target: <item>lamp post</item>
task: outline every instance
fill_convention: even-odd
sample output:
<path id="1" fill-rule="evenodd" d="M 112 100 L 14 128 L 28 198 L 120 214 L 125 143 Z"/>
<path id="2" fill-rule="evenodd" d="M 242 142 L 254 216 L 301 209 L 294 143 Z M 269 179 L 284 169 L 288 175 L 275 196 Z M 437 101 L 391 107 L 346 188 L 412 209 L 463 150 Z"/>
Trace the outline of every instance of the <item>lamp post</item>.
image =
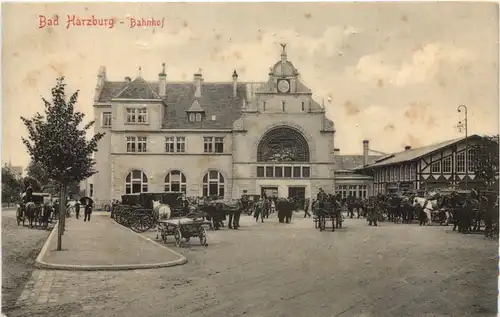
<path id="1" fill-rule="evenodd" d="M 468 157 L 468 132 L 467 119 L 468 121 L 467 114 L 467 107 L 464 105 L 460 105 L 456 108 L 459 113 L 464 112 L 464 119 L 463 121 L 459 121 L 458 126 L 460 132 L 462 131 L 462 127 L 465 131 L 465 154 L 464 158 L 465 172 L 465 188 L 467 191 L 468 187 L 468 164 L 469 166 Z"/>

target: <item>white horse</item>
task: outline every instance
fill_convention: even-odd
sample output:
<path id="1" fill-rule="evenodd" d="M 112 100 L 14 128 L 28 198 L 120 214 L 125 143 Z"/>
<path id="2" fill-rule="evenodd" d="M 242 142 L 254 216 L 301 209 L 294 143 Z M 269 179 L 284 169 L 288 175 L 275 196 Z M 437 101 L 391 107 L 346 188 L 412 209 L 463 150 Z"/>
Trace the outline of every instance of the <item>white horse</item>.
<path id="1" fill-rule="evenodd" d="M 171 208 L 167 204 L 163 204 L 158 201 L 152 200 L 153 206 L 153 210 L 154 214 L 158 220 L 163 219 L 170 219 L 171 215 Z M 161 225 L 157 224 L 157 235 L 156 239 L 159 239 L 160 230 L 160 226 Z"/>
<path id="2" fill-rule="evenodd" d="M 426 214 L 427 218 L 427 224 L 428 226 L 432 225 L 432 214 L 438 212 L 439 212 L 439 206 L 437 198 L 431 198 L 427 199 L 423 197 L 414 197 L 413 200 L 413 207 L 416 207 L 418 205 L 423 208 L 423 212 Z M 448 224 L 449 215 L 448 211 L 447 213 L 446 211 L 446 221 Z"/>

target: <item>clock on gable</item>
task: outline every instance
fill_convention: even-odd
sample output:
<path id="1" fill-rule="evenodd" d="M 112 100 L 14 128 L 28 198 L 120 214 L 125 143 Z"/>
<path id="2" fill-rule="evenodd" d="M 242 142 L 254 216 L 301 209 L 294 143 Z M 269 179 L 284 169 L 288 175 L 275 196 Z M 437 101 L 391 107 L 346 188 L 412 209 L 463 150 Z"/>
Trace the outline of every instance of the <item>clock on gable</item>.
<path id="1" fill-rule="evenodd" d="M 277 86 L 279 92 L 284 93 L 288 93 L 290 89 L 290 85 L 289 81 L 285 79 L 282 79 L 278 81 Z"/>

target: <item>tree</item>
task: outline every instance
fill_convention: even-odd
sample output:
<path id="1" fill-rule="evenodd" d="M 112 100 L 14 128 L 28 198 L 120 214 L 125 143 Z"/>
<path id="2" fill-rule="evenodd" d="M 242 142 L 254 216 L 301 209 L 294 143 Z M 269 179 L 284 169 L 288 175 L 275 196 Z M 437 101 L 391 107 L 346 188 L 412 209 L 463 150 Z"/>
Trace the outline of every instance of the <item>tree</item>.
<path id="1" fill-rule="evenodd" d="M 20 179 L 7 167 L 2 167 L 2 200 L 9 203 L 18 202 L 20 198 L 20 194 L 22 190 L 22 183 Z"/>
<path id="2" fill-rule="evenodd" d="M 48 173 L 44 170 L 42 165 L 41 164 L 37 162 L 32 160 L 26 169 L 27 175 L 28 176 L 37 180 L 41 185 L 42 186 L 47 185 L 51 182 L 50 181 Z"/>
<path id="3" fill-rule="evenodd" d="M 475 177 L 483 181 L 486 188 L 490 189 L 499 184 L 497 180 L 499 172 L 499 135 L 483 137 L 477 144 L 470 145 L 470 150 L 474 151 L 474 160 L 471 162 L 474 167 Z"/>
<path id="4" fill-rule="evenodd" d="M 23 183 L 24 189 L 29 188 L 27 187 L 31 186 L 34 192 L 41 192 L 42 190 L 42 186 L 40 182 L 36 178 L 28 176 L 27 176 L 23 178 Z"/>
<path id="5" fill-rule="evenodd" d="M 60 186 L 60 200 L 58 239 L 57 250 L 61 250 L 62 238 L 64 228 L 66 197 L 68 186 L 73 183 L 78 183 L 96 173 L 94 169 L 95 161 L 91 155 L 97 151 L 98 142 L 105 134 L 97 133 L 88 141 L 86 137 L 87 132 L 93 126 L 94 120 L 81 127 L 84 117 L 83 113 L 75 111 L 78 95 L 78 90 L 67 101 L 65 89 L 64 77 L 59 77 L 55 86 L 51 91 L 53 100 L 49 101 L 42 97 L 45 108 L 44 115 L 37 113 L 30 119 L 20 117 L 28 131 L 28 139 L 22 139 L 32 160 L 38 163 L 47 174 L 48 178 Z"/>

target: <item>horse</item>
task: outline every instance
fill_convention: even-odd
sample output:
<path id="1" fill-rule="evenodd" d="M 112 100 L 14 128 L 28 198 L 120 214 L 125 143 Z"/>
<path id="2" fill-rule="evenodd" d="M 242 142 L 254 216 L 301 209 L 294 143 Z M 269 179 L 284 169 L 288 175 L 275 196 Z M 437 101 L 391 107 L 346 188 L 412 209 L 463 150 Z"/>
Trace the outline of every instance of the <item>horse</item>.
<path id="1" fill-rule="evenodd" d="M 49 227 L 48 226 L 49 220 L 51 216 L 54 211 L 54 208 L 51 202 L 46 202 L 43 207 L 41 215 L 39 217 L 39 224 L 45 228 Z"/>
<path id="2" fill-rule="evenodd" d="M 413 206 L 414 208 L 418 206 L 420 206 L 427 219 L 427 225 L 430 226 L 432 225 L 432 219 L 433 214 L 436 214 L 436 211 L 440 212 L 440 204 L 438 200 L 439 196 L 435 196 L 432 198 L 414 197 L 413 200 Z M 450 221 L 449 220 L 449 213 L 445 211 L 446 218 L 446 222 Z M 423 224 L 421 220 L 421 225 Z"/>
<path id="3" fill-rule="evenodd" d="M 29 202 L 25 204 L 25 213 L 28 220 L 29 226 L 31 229 L 36 219 L 37 208 L 36 204 L 32 202 Z"/>
<path id="4" fill-rule="evenodd" d="M 152 201 L 153 205 L 153 213 L 156 220 L 169 219 L 170 219 L 171 215 L 172 212 L 170 207 L 166 204 L 164 204 L 159 201 L 154 200 Z M 160 226 L 158 222 L 157 225 L 157 235 L 156 239 L 159 239 L 160 231 Z"/>

